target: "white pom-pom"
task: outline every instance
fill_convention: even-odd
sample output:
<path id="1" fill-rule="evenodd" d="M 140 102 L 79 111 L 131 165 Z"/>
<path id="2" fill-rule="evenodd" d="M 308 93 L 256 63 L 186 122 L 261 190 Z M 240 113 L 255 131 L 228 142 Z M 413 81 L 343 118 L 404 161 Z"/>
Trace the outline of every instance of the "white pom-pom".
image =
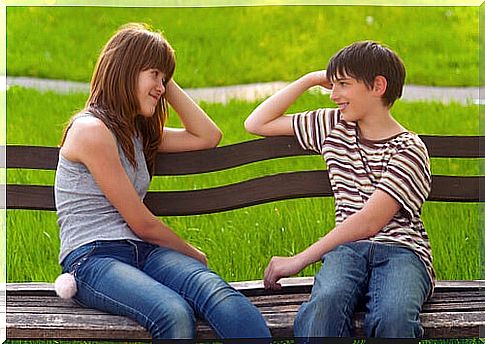
<path id="1" fill-rule="evenodd" d="M 58 296 L 64 299 L 69 299 L 73 297 L 76 293 L 77 292 L 77 288 L 75 279 L 73 275 L 68 273 L 65 273 L 58 276 L 54 284 L 55 290 Z"/>

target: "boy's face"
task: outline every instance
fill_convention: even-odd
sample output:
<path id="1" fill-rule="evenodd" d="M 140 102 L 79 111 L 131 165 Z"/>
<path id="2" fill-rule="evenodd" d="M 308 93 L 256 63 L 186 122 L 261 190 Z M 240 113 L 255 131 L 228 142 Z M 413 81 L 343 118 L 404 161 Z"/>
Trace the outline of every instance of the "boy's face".
<path id="1" fill-rule="evenodd" d="M 375 97 L 372 89 L 369 88 L 365 83 L 347 75 L 338 75 L 337 78 L 331 80 L 332 90 L 330 98 L 337 104 L 345 121 L 352 122 L 358 121 L 362 119 L 369 113 L 375 109 Z"/>

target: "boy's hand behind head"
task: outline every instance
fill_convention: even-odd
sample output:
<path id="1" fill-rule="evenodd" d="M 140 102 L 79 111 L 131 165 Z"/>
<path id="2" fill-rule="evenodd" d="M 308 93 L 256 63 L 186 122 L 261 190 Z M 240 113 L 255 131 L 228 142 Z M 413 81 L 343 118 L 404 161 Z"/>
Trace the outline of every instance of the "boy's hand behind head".
<path id="1" fill-rule="evenodd" d="M 311 72 L 307 75 L 312 79 L 313 86 L 321 86 L 327 89 L 331 90 L 332 86 L 326 75 L 326 70 L 322 70 L 318 71 Z"/>

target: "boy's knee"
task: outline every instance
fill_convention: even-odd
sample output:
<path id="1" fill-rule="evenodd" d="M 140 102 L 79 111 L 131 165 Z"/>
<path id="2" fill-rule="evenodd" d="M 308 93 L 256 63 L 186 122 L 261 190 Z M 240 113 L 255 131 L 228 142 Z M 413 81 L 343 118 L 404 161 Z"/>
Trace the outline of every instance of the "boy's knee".
<path id="1" fill-rule="evenodd" d="M 326 312 L 333 313 L 338 310 L 342 309 L 347 300 L 343 293 L 338 290 L 338 288 L 319 288 L 313 292 L 310 301 L 311 306 L 315 311 L 320 312 Z"/>
<path id="2" fill-rule="evenodd" d="M 328 289 L 326 290 L 319 290 L 316 292 L 312 292 L 312 295 L 309 301 L 302 304 L 295 318 L 294 325 L 294 333 L 296 337 L 308 337 L 312 333 L 316 331 L 323 331 L 327 324 L 336 322 L 340 323 L 345 320 L 346 316 L 343 312 L 343 306 L 344 301 L 337 292 Z"/>
<path id="3" fill-rule="evenodd" d="M 370 325 L 372 333 L 368 334 L 376 337 L 399 338 L 414 338 L 421 337 L 423 331 L 419 319 L 419 313 L 396 305 L 396 306 L 381 309 L 375 316 L 373 323 Z"/>

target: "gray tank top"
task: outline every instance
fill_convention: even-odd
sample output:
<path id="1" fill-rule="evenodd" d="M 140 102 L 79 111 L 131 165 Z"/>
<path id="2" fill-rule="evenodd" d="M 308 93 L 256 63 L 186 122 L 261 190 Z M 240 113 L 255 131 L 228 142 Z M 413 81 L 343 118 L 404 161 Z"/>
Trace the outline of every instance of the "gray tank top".
<path id="1" fill-rule="evenodd" d="M 141 240 L 130 228 L 117 210 L 107 199 L 96 183 L 93 177 L 84 164 L 70 161 L 59 154 L 54 189 L 56 206 L 60 231 L 60 247 L 59 262 L 62 263 L 63 259 L 73 250 L 87 243 L 99 240 L 120 240 L 124 239 Z M 122 165 L 141 199 L 145 197 L 150 180 L 143 151 L 143 146 L 141 138 L 134 138 L 135 156 L 137 163 L 137 169 L 132 165 L 125 156 L 119 144 L 118 150 Z M 90 114 L 81 114 L 73 120 L 80 117 L 91 116 Z"/>

